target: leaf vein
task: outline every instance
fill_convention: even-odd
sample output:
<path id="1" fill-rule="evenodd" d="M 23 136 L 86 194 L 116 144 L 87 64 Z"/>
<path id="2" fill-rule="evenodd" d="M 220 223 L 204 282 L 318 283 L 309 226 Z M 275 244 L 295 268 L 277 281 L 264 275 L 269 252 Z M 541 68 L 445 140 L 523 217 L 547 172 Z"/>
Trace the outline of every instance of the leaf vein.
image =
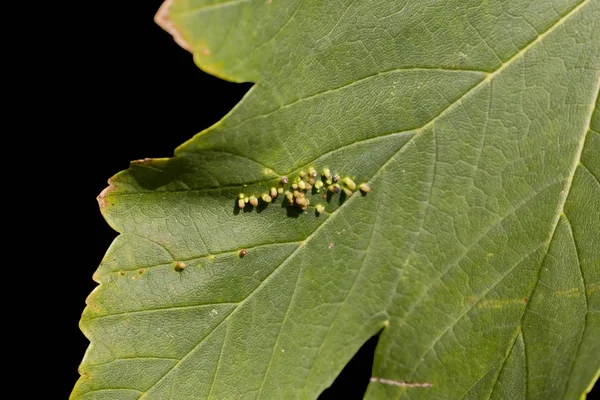
<path id="1" fill-rule="evenodd" d="M 277 335 L 276 340 L 273 346 L 267 367 L 262 379 L 257 396 L 257 399 L 260 399 L 260 396 L 270 370 L 276 349 L 278 345 L 282 330 L 288 318 L 289 312 L 291 310 L 294 297 L 296 293 L 297 287 L 301 275 L 301 271 L 302 270 L 298 269 L 297 275 L 291 296 L 285 312 L 284 317 L 278 331 Z"/>
<path id="2" fill-rule="evenodd" d="M 85 319 L 86 321 L 90 321 L 108 318 L 135 315 L 150 313 L 169 311 L 176 311 L 180 310 L 198 308 L 216 306 L 220 306 L 235 305 L 240 304 L 235 302 L 223 302 L 221 303 L 217 302 L 215 303 L 206 303 L 189 305 L 179 306 L 171 306 L 156 308 L 149 309 L 128 311 L 108 314 L 90 317 Z"/>
<path id="3" fill-rule="evenodd" d="M 531 251 L 527 253 L 516 262 L 506 271 L 501 275 L 495 283 L 478 296 L 475 301 L 471 304 L 456 318 L 444 329 L 442 333 L 435 338 L 419 358 L 424 359 L 427 354 L 432 351 L 437 343 L 461 320 L 489 293 L 502 283 L 507 276 L 514 271 L 516 267 L 544 246 L 544 242 Z M 414 374 L 422 363 L 416 363 L 410 372 L 408 380 L 410 381 L 414 376 Z"/>
<path id="4" fill-rule="evenodd" d="M 586 314 L 584 318 L 584 323 L 580 336 L 575 355 L 571 361 L 563 393 L 562 398 L 565 398 L 569 385 L 575 364 L 576 361 L 579 357 L 583 340 L 587 326 L 589 320 L 588 315 L 590 308 L 590 304 L 589 299 L 587 293 L 587 287 L 581 264 L 581 261 L 579 257 L 579 251 L 576 240 L 572 225 L 566 213 L 563 216 L 569 228 L 573 242 L 577 259 L 577 263 L 579 267 L 579 271 L 581 279 L 581 283 L 583 288 L 583 292 L 586 303 Z"/>

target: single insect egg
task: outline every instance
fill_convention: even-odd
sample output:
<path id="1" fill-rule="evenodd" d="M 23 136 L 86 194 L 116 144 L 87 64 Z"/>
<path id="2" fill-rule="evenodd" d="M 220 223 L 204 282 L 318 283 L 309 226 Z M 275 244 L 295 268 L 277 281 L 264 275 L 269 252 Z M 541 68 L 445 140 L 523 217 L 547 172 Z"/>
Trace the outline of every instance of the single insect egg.
<path id="1" fill-rule="evenodd" d="M 244 208 L 246 204 L 243 199 L 239 199 L 237 204 L 240 209 L 243 209 Z"/>
<path id="2" fill-rule="evenodd" d="M 288 183 L 288 179 L 287 176 L 282 176 L 280 179 L 280 184 L 283 185 L 287 184 Z"/>
<path id="3" fill-rule="evenodd" d="M 323 182 L 321 180 L 317 180 L 314 185 L 315 187 L 315 188 L 319 189 L 323 187 Z"/>
<path id="4" fill-rule="evenodd" d="M 345 177 L 343 180 L 343 182 L 349 189 L 354 190 L 356 189 L 356 185 L 354 181 L 350 178 L 349 177 Z"/>
<path id="5" fill-rule="evenodd" d="M 310 191 L 312 189 L 312 185 L 308 183 L 305 185 L 305 190 Z"/>
<path id="6" fill-rule="evenodd" d="M 249 197 L 245 197 L 244 200 L 244 201 L 246 204 L 249 203 Z"/>
<path id="7" fill-rule="evenodd" d="M 308 204 L 308 200 L 306 198 L 300 197 L 296 199 L 296 203 L 301 206 L 306 207 Z"/>
<path id="8" fill-rule="evenodd" d="M 247 250 L 245 249 L 241 249 L 239 253 L 239 257 L 243 257 L 247 255 Z"/>
<path id="9" fill-rule="evenodd" d="M 333 174 L 332 178 L 331 178 L 334 183 L 337 183 L 340 179 L 339 175 L 337 174 Z"/>
<path id="10" fill-rule="evenodd" d="M 183 271 L 186 267 L 186 264 L 184 262 L 178 261 L 180 262 L 176 262 L 174 267 L 175 271 L 179 272 Z"/>
<path id="11" fill-rule="evenodd" d="M 333 183 L 331 178 L 327 178 L 325 182 L 327 185 L 331 185 Z"/>
<path id="12" fill-rule="evenodd" d="M 302 190 L 304 190 L 306 187 L 306 183 L 303 181 L 299 181 L 301 182 L 298 182 L 297 186 Z"/>
<path id="13" fill-rule="evenodd" d="M 308 175 L 313 178 L 317 177 L 317 171 L 313 168 L 311 166 L 308 170 Z"/>
<path id="14" fill-rule="evenodd" d="M 288 191 L 286 191 L 285 194 L 286 198 L 291 202 L 293 202 L 293 200 L 294 196 L 292 192 Z"/>
<path id="15" fill-rule="evenodd" d="M 326 177 L 328 179 L 332 177 L 332 175 L 330 169 L 326 168 L 325 168 L 322 173 L 322 175 Z"/>
<path id="16" fill-rule="evenodd" d="M 245 195 L 244 193 L 239 193 L 238 198 L 243 200 L 246 196 Z"/>
<path id="17" fill-rule="evenodd" d="M 262 197 L 261 197 L 264 202 L 269 203 L 273 200 L 272 199 L 270 195 L 268 194 L 263 194 Z"/>
<path id="18" fill-rule="evenodd" d="M 346 196 L 348 196 L 348 197 L 352 195 L 353 193 L 350 189 L 346 188 L 343 188 L 343 190 Z"/>
<path id="19" fill-rule="evenodd" d="M 314 185 L 315 181 L 315 179 L 311 177 L 311 178 L 308 179 L 307 182 L 308 183 L 312 185 Z"/>
<path id="20" fill-rule="evenodd" d="M 277 189 L 277 193 L 280 194 L 282 194 L 284 191 L 284 189 L 280 187 L 280 188 Z"/>
<path id="21" fill-rule="evenodd" d="M 275 187 L 271 187 L 270 192 L 270 196 L 273 198 L 277 197 L 278 193 L 277 189 Z"/>
<path id="22" fill-rule="evenodd" d="M 320 214 L 321 214 L 325 211 L 325 207 L 321 204 L 317 204 L 315 208 L 316 212 Z"/>
<path id="23" fill-rule="evenodd" d="M 295 190 L 297 190 L 299 186 L 297 183 L 293 183 L 295 184 L 292 184 L 292 188 Z"/>
<path id="24" fill-rule="evenodd" d="M 370 186 L 367 183 L 363 183 L 359 185 L 359 190 L 365 194 L 370 192 L 371 190 Z"/>
<path id="25" fill-rule="evenodd" d="M 258 206 L 258 199 L 253 195 L 249 197 L 249 201 L 251 205 L 255 207 Z"/>

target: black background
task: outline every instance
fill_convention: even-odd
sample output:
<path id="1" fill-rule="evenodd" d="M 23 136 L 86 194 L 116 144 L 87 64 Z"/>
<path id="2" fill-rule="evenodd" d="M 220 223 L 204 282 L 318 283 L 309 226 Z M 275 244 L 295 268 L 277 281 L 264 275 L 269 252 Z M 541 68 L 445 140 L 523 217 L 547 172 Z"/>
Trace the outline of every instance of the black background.
<path id="1" fill-rule="evenodd" d="M 106 185 L 107 178 L 128 167 L 129 161 L 149 157 L 170 157 L 177 146 L 223 117 L 242 97 L 252 85 L 230 83 L 208 75 L 196 67 L 190 54 L 182 49 L 152 21 L 161 0 L 139 2 L 119 2 L 117 10 L 99 9 L 93 10 L 101 18 L 91 20 L 88 26 L 82 28 L 89 34 L 88 47 L 74 50 L 86 63 L 72 80 L 79 86 L 76 109 L 80 118 L 87 118 L 86 124 L 75 125 L 78 143 L 87 150 L 87 159 L 75 159 L 63 148 L 70 173 L 74 170 L 84 171 L 85 179 L 77 179 L 74 186 L 77 205 L 70 208 L 68 214 L 68 227 L 74 232 L 78 256 L 77 268 L 71 268 L 68 289 L 60 300 L 61 316 L 64 320 L 61 340 L 60 359 L 66 367 L 59 381 L 63 384 L 59 389 L 61 398 L 67 398 L 78 376 L 77 368 L 89 343 L 77 326 L 87 296 L 96 285 L 91 279 L 106 250 L 116 234 L 103 220 L 95 198 Z M 373 354 L 377 338 L 373 338 L 363 347 L 321 399 L 361 399 L 369 379 Z"/>

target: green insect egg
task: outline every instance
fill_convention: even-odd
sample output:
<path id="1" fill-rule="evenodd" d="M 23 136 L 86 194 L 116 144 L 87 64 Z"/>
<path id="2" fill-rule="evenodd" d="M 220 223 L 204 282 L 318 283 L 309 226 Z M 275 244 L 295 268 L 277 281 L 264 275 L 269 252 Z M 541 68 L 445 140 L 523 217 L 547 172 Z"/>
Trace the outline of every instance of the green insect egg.
<path id="1" fill-rule="evenodd" d="M 350 178 L 349 177 L 345 177 L 342 182 L 346 185 L 349 189 L 354 190 L 356 189 L 356 185 L 354 181 Z"/>
<path id="2" fill-rule="evenodd" d="M 270 195 L 268 194 L 263 194 L 262 197 L 261 197 L 264 202 L 269 203 L 273 200 L 272 199 Z"/>
<path id="3" fill-rule="evenodd" d="M 245 195 L 244 193 L 240 193 L 238 196 L 238 198 L 243 200 L 246 196 Z"/>
<path id="4" fill-rule="evenodd" d="M 313 178 L 317 177 L 317 171 L 313 168 L 311 166 L 308 170 L 308 175 Z"/>
<path id="5" fill-rule="evenodd" d="M 299 189 L 304 190 L 306 187 L 306 183 L 303 181 L 299 181 L 297 185 Z"/>
<path id="6" fill-rule="evenodd" d="M 321 214 L 325 211 L 325 207 L 321 204 L 317 204 L 315 207 L 316 212 L 320 214 Z"/>
<path id="7" fill-rule="evenodd" d="M 325 168 L 322 173 L 322 175 L 326 177 L 328 179 L 330 179 L 332 176 L 331 172 L 329 168 Z"/>
<path id="8" fill-rule="evenodd" d="M 346 196 L 348 196 L 348 197 L 352 195 L 353 194 L 352 190 L 351 190 L 347 188 L 343 188 L 343 190 Z"/>
<path id="9" fill-rule="evenodd" d="M 305 171 L 301 171 L 300 170 L 299 175 L 301 179 L 305 177 L 306 176 L 306 172 Z"/>
<path id="10" fill-rule="evenodd" d="M 284 193 L 284 189 L 280 187 L 280 188 L 277 189 L 277 193 L 280 194 Z"/>
<path id="11" fill-rule="evenodd" d="M 328 188 L 328 190 L 334 193 L 339 193 L 341 190 L 340 186 L 337 184 L 333 184 L 335 185 L 330 185 Z"/>
<path id="12" fill-rule="evenodd" d="M 297 190 L 299 186 L 297 183 L 293 183 L 295 184 L 292 184 L 292 188 L 295 190 Z"/>
<path id="13" fill-rule="evenodd" d="M 321 180 L 317 180 L 314 185 L 316 189 L 318 189 L 322 188 L 324 184 L 323 183 Z"/>

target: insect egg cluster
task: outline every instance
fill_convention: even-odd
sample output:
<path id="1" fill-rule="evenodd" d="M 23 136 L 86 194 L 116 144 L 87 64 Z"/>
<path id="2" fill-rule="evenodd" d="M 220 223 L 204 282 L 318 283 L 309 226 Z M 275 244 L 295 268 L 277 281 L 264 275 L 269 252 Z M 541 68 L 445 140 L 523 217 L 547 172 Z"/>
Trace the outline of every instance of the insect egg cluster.
<path id="1" fill-rule="evenodd" d="M 303 211 L 307 210 L 311 202 L 309 198 L 310 194 L 322 193 L 322 199 L 328 199 L 327 191 L 334 195 L 342 192 L 347 196 L 351 196 L 358 188 L 364 195 L 372 190 L 367 183 L 357 185 L 350 176 L 346 176 L 342 177 L 336 173 L 332 173 L 329 168 L 324 168 L 320 174 L 311 166 L 307 171 L 301 170 L 293 180 L 286 176 L 282 176 L 279 181 L 277 187 L 272 187 L 263 193 L 249 196 L 243 193 L 238 194 L 237 208 L 243 209 L 249 204 L 256 208 L 261 202 L 267 204 L 275 201 L 279 195 L 283 195 L 283 201 L 286 202 L 288 207 L 296 207 Z M 321 214 L 325 212 L 325 206 L 322 204 L 318 204 L 314 207 L 317 214 Z"/>

